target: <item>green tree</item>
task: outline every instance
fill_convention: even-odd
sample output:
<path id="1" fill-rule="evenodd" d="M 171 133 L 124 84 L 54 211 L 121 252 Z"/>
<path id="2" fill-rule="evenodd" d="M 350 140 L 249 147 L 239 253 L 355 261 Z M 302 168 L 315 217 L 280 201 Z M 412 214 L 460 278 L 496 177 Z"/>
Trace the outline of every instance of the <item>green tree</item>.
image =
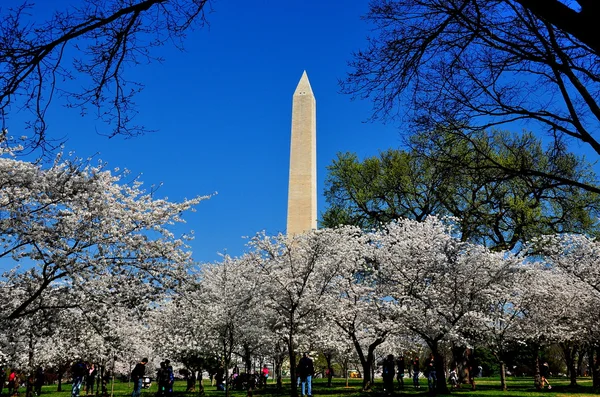
<path id="1" fill-rule="evenodd" d="M 500 131 L 478 134 L 469 139 L 439 130 L 434 134 L 421 134 L 416 137 L 410 150 L 389 150 L 361 161 L 353 153 L 340 154 L 328 169 L 325 197 L 330 206 L 322 217 L 322 225 L 329 228 L 338 224 L 350 224 L 369 229 L 402 217 L 421 220 L 432 214 L 455 217 L 462 238 L 498 249 L 513 249 L 520 243 L 539 235 L 566 232 L 595 233 L 599 225 L 597 220 L 600 208 L 600 195 L 541 175 L 521 174 L 515 170 L 525 167 L 542 173 L 550 171 L 583 184 L 593 184 L 596 179 L 590 165 L 584 159 L 554 148 L 544 149 L 540 141 L 530 133 L 518 135 Z"/>

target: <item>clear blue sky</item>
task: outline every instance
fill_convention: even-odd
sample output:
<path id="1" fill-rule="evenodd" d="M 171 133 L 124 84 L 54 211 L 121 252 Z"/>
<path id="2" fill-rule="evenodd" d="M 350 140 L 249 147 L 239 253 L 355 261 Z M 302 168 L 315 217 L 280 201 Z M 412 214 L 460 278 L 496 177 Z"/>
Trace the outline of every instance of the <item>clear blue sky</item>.
<path id="1" fill-rule="evenodd" d="M 367 12 L 368 2 L 356 0 L 338 1 L 328 0 L 270 1 L 214 0 L 207 18 L 211 26 L 191 32 L 185 42 L 185 53 L 169 46 L 158 50 L 166 62 L 140 66 L 130 70 L 146 88 L 136 99 L 140 111 L 136 122 L 156 131 L 134 139 L 107 138 L 94 133 L 107 127 L 92 117 L 83 118 L 76 111 L 54 106 L 49 113 L 50 136 L 68 138 L 66 149 L 84 157 L 96 154 L 111 167 L 128 168 L 148 185 L 163 183 L 158 195 L 174 200 L 217 192 L 216 196 L 198 205 L 196 213 L 187 214 L 185 230 L 193 229 L 197 238 L 192 244 L 195 261 L 217 261 L 219 251 L 237 255 L 243 252 L 245 241 L 242 237 L 264 230 L 271 234 L 285 232 L 292 95 L 303 70 L 307 71 L 317 102 L 318 213 L 322 213 L 326 206 L 323 196 L 326 168 L 340 151 L 356 152 L 361 158 L 377 154 L 379 150 L 400 146 L 401 140 L 397 126 L 365 122 L 371 114 L 371 103 L 367 101 L 351 101 L 350 97 L 339 93 L 338 80 L 345 77 L 352 52 L 365 47 L 369 28 L 359 17 Z M 46 15 L 49 10 L 63 7 L 78 0 L 38 0 L 36 16 Z M 11 135 L 27 135 L 26 131 L 21 132 L 18 117 L 12 117 L 8 124 Z M 8 0 L 9 5 L 22 2 Z"/>

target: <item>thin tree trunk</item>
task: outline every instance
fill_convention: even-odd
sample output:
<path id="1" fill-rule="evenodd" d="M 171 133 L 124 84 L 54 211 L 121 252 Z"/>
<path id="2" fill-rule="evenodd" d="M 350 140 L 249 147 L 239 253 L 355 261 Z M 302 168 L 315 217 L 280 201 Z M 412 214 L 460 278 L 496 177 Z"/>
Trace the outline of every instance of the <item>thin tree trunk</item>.
<path id="1" fill-rule="evenodd" d="M 59 366 L 57 373 L 58 379 L 57 392 L 62 392 L 62 379 L 66 370 L 67 369 L 63 366 Z"/>
<path id="2" fill-rule="evenodd" d="M 600 354 L 600 347 L 596 347 L 594 348 L 590 348 L 590 358 L 589 356 L 591 371 L 592 371 L 593 387 L 596 389 L 600 389 L 600 372 L 598 367 Z"/>
<path id="3" fill-rule="evenodd" d="M 504 361 L 500 361 L 500 373 L 501 387 L 502 391 L 507 391 L 506 376 L 506 365 Z"/>
<path id="4" fill-rule="evenodd" d="M 297 383 L 296 366 L 296 356 L 294 348 L 294 344 L 293 333 L 291 330 L 292 327 L 290 327 L 290 332 L 288 338 L 288 352 L 290 364 L 290 374 L 291 384 L 290 393 L 291 397 L 297 397 L 298 395 Z"/>
<path id="5" fill-rule="evenodd" d="M 577 385 L 577 376 L 576 361 L 576 357 L 578 353 L 578 345 L 574 345 L 571 352 L 571 357 L 569 369 L 570 379 L 570 386 L 572 387 L 576 387 Z"/>
<path id="6" fill-rule="evenodd" d="M 205 395 L 204 384 L 203 386 L 202 368 L 199 368 L 197 380 L 198 384 L 198 395 L 201 397 L 202 397 Z"/>
<path id="7" fill-rule="evenodd" d="M 249 347 L 247 343 L 245 343 L 243 347 L 243 351 L 244 351 L 243 355 L 243 359 L 245 368 L 245 372 L 249 374 L 251 373 L 251 369 L 252 365 L 250 348 Z"/>
<path id="8" fill-rule="evenodd" d="M 542 386 L 541 380 L 539 360 L 539 346 L 536 345 L 534 349 L 535 358 L 534 365 L 534 385 L 537 390 L 542 390 L 543 384 Z"/>
<path id="9" fill-rule="evenodd" d="M 584 349 L 583 345 L 581 349 L 579 349 L 579 352 L 577 360 L 577 376 L 583 376 L 583 362 L 585 357 L 584 350 L 585 352 L 585 347 Z"/>
<path id="10" fill-rule="evenodd" d="M 325 355 L 325 356 L 327 364 L 327 377 L 328 379 L 327 383 L 327 387 L 331 387 L 332 379 L 332 353 L 330 352 L 326 354 Z"/>
<path id="11" fill-rule="evenodd" d="M 282 381 L 282 363 L 283 361 L 281 355 L 278 353 L 275 357 L 275 366 L 274 370 L 276 378 L 276 388 L 278 392 L 281 392 L 283 388 Z"/>

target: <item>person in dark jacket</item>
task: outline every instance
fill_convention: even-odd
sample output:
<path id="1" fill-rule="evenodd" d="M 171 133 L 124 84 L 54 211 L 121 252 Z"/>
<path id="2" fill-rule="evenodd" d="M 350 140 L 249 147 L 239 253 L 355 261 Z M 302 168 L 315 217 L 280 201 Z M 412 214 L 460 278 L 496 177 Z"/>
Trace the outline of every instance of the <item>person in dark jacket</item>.
<path id="1" fill-rule="evenodd" d="M 416 356 L 412 362 L 413 378 L 413 384 L 416 389 L 420 388 L 419 378 L 420 372 L 420 365 L 419 358 L 417 357 Z"/>
<path id="2" fill-rule="evenodd" d="M 42 367 L 38 367 L 35 374 L 34 387 L 34 392 L 36 396 L 39 396 L 41 393 L 45 378 L 45 375 L 43 370 Z"/>
<path id="3" fill-rule="evenodd" d="M 394 356 L 391 354 L 389 354 L 382 364 L 382 374 L 384 385 L 385 393 L 389 395 L 393 394 L 394 383 L 395 369 L 395 365 Z"/>
<path id="4" fill-rule="evenodd" d="M 428 383 L 429 391 L 434 393 L 437 385 L 437 377 L 435 363 L 435 357 L 433 353 L 431 353 L 425 364 L 425 375 L 428 379 Z"/>
<path id="5" fill-rule="evenodd" d="M 404 379 L 405 365 L 404 357 L 402 355 L 397 359 L 396 363 L 397 369 L 396 377 L 397 375 L 397 380 L 399 385 L 399 389 L 403 389 L 404 386 L 403 377 Z"/>
<path id="6" fill-rule="evenodd" d="M 86 374 L 87 367 L 83 360 L 80 359 L 76 360 L 71 369 L 72 381 L 72 388 L 71 397 L 78 397 L 80 392 L 81 387 Z"/>
<path id="7" fill-rule="evenodd" d="M 97 369 L 94 363 L 89 363 L 86 376 L 85 384 L 85 388 L 86 396 L 89 395 L 94 395 L 94 386 L 95 380 L 97 373 Z"/>
<path id="8" fill-rule="evenodd" d="M 304 353 L 298 364 L 298 374 L 300 379 L 301 385 L 301 392 L 302 396 L 312 396 L 312 377 L 314 373 L 314 368 L 312 359 L 309 357 L 308 353 Z"/>
<path id="9" fill-rule="evenodd" d="M 145 367 L 148 361 L 148 358 L 143 358 L 140 362 L 136 364 L 131 374 L 131 378 L 133 383 L 133 388 L 132 397 L 140 397 L 140 393 L 142 388 L 143 378 L 145 374 Z"/>

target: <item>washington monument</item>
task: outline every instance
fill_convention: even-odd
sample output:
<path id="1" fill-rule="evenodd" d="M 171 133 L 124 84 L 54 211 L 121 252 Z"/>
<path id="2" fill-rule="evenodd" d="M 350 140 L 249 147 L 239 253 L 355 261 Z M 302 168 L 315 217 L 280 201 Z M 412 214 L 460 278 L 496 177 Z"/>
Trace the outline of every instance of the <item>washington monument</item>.
<path id="1" fill-rule="evenodd" d="M 305 70 L 293 94 L 292 115 L 292 121 L 288 202 L 287 227 L 287 235 L 299 234 L 317 228 L 316 169 L 316 101 Z"/>

